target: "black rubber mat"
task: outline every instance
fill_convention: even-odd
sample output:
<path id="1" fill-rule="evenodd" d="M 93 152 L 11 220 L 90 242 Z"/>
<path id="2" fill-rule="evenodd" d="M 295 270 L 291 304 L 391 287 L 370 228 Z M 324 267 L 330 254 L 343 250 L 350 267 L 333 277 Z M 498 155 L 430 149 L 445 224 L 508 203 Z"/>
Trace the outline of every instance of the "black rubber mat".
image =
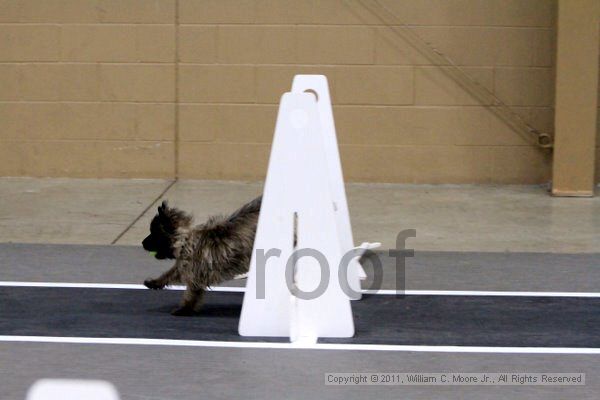
<path id="1" fill-rule="evenodd" d="M 582 298 L 446 296 L 410 296 L 366 295 L 362 300 L 352 302 L 356 331 L 355 337 L 351 339 L 322 340 L 322 342 L 340 343 L 423 345 L 569 347 L 600 347 L 600 298 Z M 177 305 L 182 292 L 175 291 L 58 288 L 0 287 L 0 335 L 108 337 L 179 339 L 233 341 L 285 341 L 281 339 L 244 338 L 236 334 L 243 293 L 211 292 L 206 295 L 205 305 L 200 315 L 193 317 L 173 317 L 168 312 Z"/>
<path id="2" fill-rule="evenodd" d="M 405 277 L 406 289 L 413 290 L 477 290 L 502 291 L 598 292 L 600 287 L 600 253 L 580 254 L 486 252 L 452 252 L 416 251 L 413 257 L 407 258 L 405 268 L 401 267 L 397 275 L 396 258 L 390 256 L 387 250 L 375 252 L 381 262 L 383 271 L 381 287 L 371 287 L 374 271 L 371 257 L 366 257 L 362 263 L 369 278 L 362 284 L 365 289 L 399 289 L 397 278 Z M 0 280 L 5 281 L 128 283 L 138 284 L 148 277 L 156 277 L 173 265 L 172 260 L 158 261 L 138 246 L 65 245 L 0 243 Z M 241 285 L 241 281 L 230 281 L 227 285 Z"/>

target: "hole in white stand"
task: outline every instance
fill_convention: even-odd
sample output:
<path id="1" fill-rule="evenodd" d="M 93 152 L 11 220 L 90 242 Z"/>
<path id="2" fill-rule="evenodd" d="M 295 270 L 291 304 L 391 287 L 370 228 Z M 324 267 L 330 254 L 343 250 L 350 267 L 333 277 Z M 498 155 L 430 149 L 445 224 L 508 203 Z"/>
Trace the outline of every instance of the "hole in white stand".
<path id="1" fill-rule="evenodd" d="M 312 89 L 308 89 L 304 90 L 305 93 L 309 93 L 314 95 L 317 102 L 318 100 L 319 102 L 319 97 L 316 91 Z"/>

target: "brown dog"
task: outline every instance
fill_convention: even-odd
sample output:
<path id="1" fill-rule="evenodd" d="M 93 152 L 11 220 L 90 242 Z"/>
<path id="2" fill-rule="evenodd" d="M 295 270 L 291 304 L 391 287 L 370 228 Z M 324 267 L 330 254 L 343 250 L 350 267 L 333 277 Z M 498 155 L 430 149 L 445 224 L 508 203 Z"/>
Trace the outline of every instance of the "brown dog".
<path id="1" fill-rule="evenodd" d="M 245 205 L 228 217 L 219 216 L 211 217 L 203 224 L 192 226 L 192 216 L 176 208 L 169 207 L 166 201 L 162 203 L 150 226 L 150 234 L 142 242 L 144 249 L 156 252 L 156 259 L 175 259 L 175 265 L 158 278 L 144 281 L 144 285 L 151 289 L 162 289 L 168 285 L 179 282 L 187 286 L 181 305 L 171 313 L 175 315 L 193 315 L 200 309 L 205 289 L 244 273 L 248 272 L 262 197 L 258 197 Z"/>

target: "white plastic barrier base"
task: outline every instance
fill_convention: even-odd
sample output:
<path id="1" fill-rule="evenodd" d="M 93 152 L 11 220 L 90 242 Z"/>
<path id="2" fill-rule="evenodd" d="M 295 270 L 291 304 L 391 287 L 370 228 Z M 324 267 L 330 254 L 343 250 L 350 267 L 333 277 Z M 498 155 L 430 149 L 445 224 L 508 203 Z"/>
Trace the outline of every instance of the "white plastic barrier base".
<path id="1" fill-rule="evenodd" d="M 285 93 L 281 100 L 265 185 L 255 241 L 239 326 L 239 335 L 248 336 L 309 337 L 350 337 L 355 334 L 349 297 L 341 289 L 338 277 L 338 266 L 342 256 L 327 174 L 327 163 L 320 133 L 317 107 L 315 97 L 307 93 Z M 317 249 L 323 256 L 329 270 L 321 274 L 321 267 L 316 259 L 308 256 L 292 259 L 294 249 Z M 329 283 L 321 295 L 311 300 L 302 300 L 291 294 L 290 289 L 294 287 L 305 292 L 311 292 L 324 281 Z M 276 256 L 257 259 L 260 251 L 268 257 L 272 251 Z M 286 283 L 286 268 L 289 275 Z"/>
<path id="2" fill-rule="evenodd" d="M 290 337 L 293 342 L 313 342 L 319 337 L 352 337 L 354 329 L 350 300 L 360 298 L 360 280 L 366 276 L 357 259 L 367 250 L 378 247 L 377 243 L 364 243 L 358 247 L 354 247 L 329 93 L 326 77 L 321 75 L 297 75 L 294 80 L 292 91 L 283 95 L 280 104 L 252 257 L 239 325 L 239 333 L 243 336 Z M 343 256 L 352 249 L 354 257 L 340 267 Z M 345 267 L 347 274 L 346 280 L 340 278 L 339 269 Z M 348 290 L 343 290 L 343 285 L 349 286 Z"/>
<path id="3" fill-rule="evenodd" d="M 97 380 L 81 380 L 59 379 L 41 379 L 32 385 L 27 394 L 26 400 L 115 400 L 119 400 L 119 394 L 113 385 L 109 382 Z"/>

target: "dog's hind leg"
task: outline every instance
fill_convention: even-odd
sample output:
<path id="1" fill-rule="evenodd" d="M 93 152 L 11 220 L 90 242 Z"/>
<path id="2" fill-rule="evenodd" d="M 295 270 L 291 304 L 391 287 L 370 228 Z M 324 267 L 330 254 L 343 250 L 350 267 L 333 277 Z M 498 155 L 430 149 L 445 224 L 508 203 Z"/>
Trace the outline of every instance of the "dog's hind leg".
<path id="1" fill-rule="evenodd" d="M 182 301 L 180 307 L 171 312 L 172 315 L 179 316 L 189 316 L 193 315 L 198 312 L 202 304 L 203 299 L 204 295 L 204 289 L 195 289 L 188 286 L 184 293 Z"/>
<path id="2" fill-rule="evenodd" d="M 180 282 L 179 265 L 177 261 L 174 266 L 159 277 L 155 279 L 148 279 L 143 282 L 145 286 L 151 289 L 157 290 L 162 289 L 166 286 L 175 283 Z"/>

